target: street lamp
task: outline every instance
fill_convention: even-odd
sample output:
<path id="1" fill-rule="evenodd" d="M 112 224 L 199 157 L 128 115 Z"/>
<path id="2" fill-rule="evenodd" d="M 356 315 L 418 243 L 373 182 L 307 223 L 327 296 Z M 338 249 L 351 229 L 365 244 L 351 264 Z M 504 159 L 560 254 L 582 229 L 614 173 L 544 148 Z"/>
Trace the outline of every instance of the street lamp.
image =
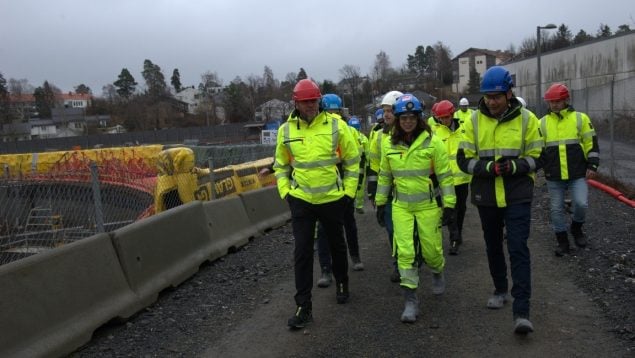
<path id="1" fill-rule="evenodd" d="M 536 52 L 537 67 L 536 86 L 536 98 L 537 104 L 536 108 L 536 112 L 540 117 L 542 114 L 542 100 L 540 95 L 541 93 L 541 29 L 554 29 L 558 27 L 554 24 L 551 23 L 544 26 L 537 26 L 536 34 L 537 42 L 536 47 L 537 45 Z"/>

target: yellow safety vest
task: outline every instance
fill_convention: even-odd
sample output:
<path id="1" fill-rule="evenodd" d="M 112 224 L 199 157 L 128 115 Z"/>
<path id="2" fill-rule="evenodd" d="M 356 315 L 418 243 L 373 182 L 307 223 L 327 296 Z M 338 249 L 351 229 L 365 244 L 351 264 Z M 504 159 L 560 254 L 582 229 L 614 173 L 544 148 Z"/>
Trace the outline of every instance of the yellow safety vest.
<path id="1" fill-rule="evenodd" d="M 456 161 L 456 156 L 461 138 L 461 132 L 457 129 L 453 131 L 445 125 L 441 123 L 436 123 L 432 128 L 433 134 L 441 139 L 446 147 L 454 181 L 454 185 L 459 185 L 469 183 L 472 177 L 471 175 L 461 171 Z"/>

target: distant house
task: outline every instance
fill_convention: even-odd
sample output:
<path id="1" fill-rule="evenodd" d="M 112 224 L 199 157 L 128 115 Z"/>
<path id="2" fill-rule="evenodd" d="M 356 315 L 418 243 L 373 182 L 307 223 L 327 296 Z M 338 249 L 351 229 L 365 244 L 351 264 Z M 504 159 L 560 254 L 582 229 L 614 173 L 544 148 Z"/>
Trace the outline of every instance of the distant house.
<path id="1" fill-rule="evenodd" d="M 188 87 L 175 94 L 174 98 L 186 104 L 187 108 L 187 113 L 192 114 L 196 114 L 199 104 L 201 97 L 200 91 L 192 86 L 193 87 Z"/>
<path id="2" fill-rule="evenodd" d="M 35 103 L 35 97 L 31 94 L 22 94 L 18 95 L 10 94 L 9 99 L 9 109 L 17 121 L 25 121 L 32 117 L 37 115 L 37 109 Z"/>
<path id="3" fill-rule="evenodd" d="M 30 125 L 27 123 L 13 123 L 9 124 L 1 124 L 0 137 L 2 142 L 10 142 L 17 141 L 30 140 L 31 136 Z"/>
<path id="4" fill-rule="evenodd" d="M 87 108 L 91 105 L 91 101 L 92 97 L 90 94 L 80 94 L 69 92 L 67 93 L 62 93 L 57 96 L 57 100 L 63 103 L 63 106 L 67 108 Z"/>
<path id="5" fill-rule="evenodd" d="M 452 91 L 458 93 L 463 93 L 467 90 L 470 77 L 470 69 L 475 68 L 480 77 L 489 68 L 508 60 L 511 56 L 508 52 L 504 52 L 499 50 L 494 51 L 485 49 L 469 48 L 453 58 L 452 61 L 454 76 L 453 86 Z"/>
<path id="6" fill-rule="evenodd" d="M 287 101 L 283 101 L 278 99 L 272 99 L 262 104 L 256 108 L 255 115 L 255 120 L 258 122 L 268 122 L 274 120 L 280 119 L 284 120 L 293 109 L 294 108 L 291 102 Z"/>

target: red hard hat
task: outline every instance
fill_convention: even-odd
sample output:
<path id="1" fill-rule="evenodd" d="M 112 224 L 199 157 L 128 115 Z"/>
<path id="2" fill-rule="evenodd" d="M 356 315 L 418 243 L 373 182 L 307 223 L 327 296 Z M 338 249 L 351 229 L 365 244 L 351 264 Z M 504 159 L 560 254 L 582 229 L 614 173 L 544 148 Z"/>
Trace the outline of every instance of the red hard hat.
<path id="1" fill-rule="evenodd" d="M 295 86 L 293 92 L 293 101 L 303 101 L 319 99 L 321 98 L 321 93 L 318 85 L 314 82 L 308 79 L 301 79 Z"/>
<path id="2" fill-rule="evenodd" d="M 436 116 L 436 109 L 439 103 L 437 102 L 433 104 L 431 108 L 431 111 L 434 116 Z"/>
<path id="3" fill-rule="evenodd" d="M 450 101 L 446 100 L 442 100 L 441 102 L 437 103 L 435 107 L 433 107 L 433 114 L 438 118 L 443 117 L 452 116 L 455 110 L 454 106 Z"/>
<path id="4" fill-rule="evenodd" d="M 570 97 L 568 88 L 563 84 L 557 83 L 550 86 L 544 95 L 544 100 L 549 101 L 556 101 L 568 99 Z"/>

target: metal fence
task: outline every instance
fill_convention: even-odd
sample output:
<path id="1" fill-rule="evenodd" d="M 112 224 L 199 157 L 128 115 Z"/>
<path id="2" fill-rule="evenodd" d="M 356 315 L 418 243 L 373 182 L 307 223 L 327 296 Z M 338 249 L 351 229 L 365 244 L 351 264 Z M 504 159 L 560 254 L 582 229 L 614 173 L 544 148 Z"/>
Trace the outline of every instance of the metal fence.
<path id="1" fill-rule="evenodd" d="M 71 166 L 60 163 L 37 163 L 48 170 L 42 173 L 16 170 L 10 172 L 8 163 L 0 163 L 0 212 L 0 265 L 4 264 L 103 232 L 115 230 L 154 213 L 155 193 L 157 188 L 158 166 L 146 164 L 157 161 L 152 159 L 139 165 L 128 160 L 101 162 L 87 159 L 78 162 L 76 155 Z M 213 169 L 273 156 L 273 147 L 262 145 L 238 145 L 223 147 L 193 147 L 197 160 L 196 167 Z M 167 188 L 167 198 L 179 198 L 175 188 Z M 223 185 L 225 170 L 215 178 Z M 179 204 L 170 203 L 169 208 Z"/>

